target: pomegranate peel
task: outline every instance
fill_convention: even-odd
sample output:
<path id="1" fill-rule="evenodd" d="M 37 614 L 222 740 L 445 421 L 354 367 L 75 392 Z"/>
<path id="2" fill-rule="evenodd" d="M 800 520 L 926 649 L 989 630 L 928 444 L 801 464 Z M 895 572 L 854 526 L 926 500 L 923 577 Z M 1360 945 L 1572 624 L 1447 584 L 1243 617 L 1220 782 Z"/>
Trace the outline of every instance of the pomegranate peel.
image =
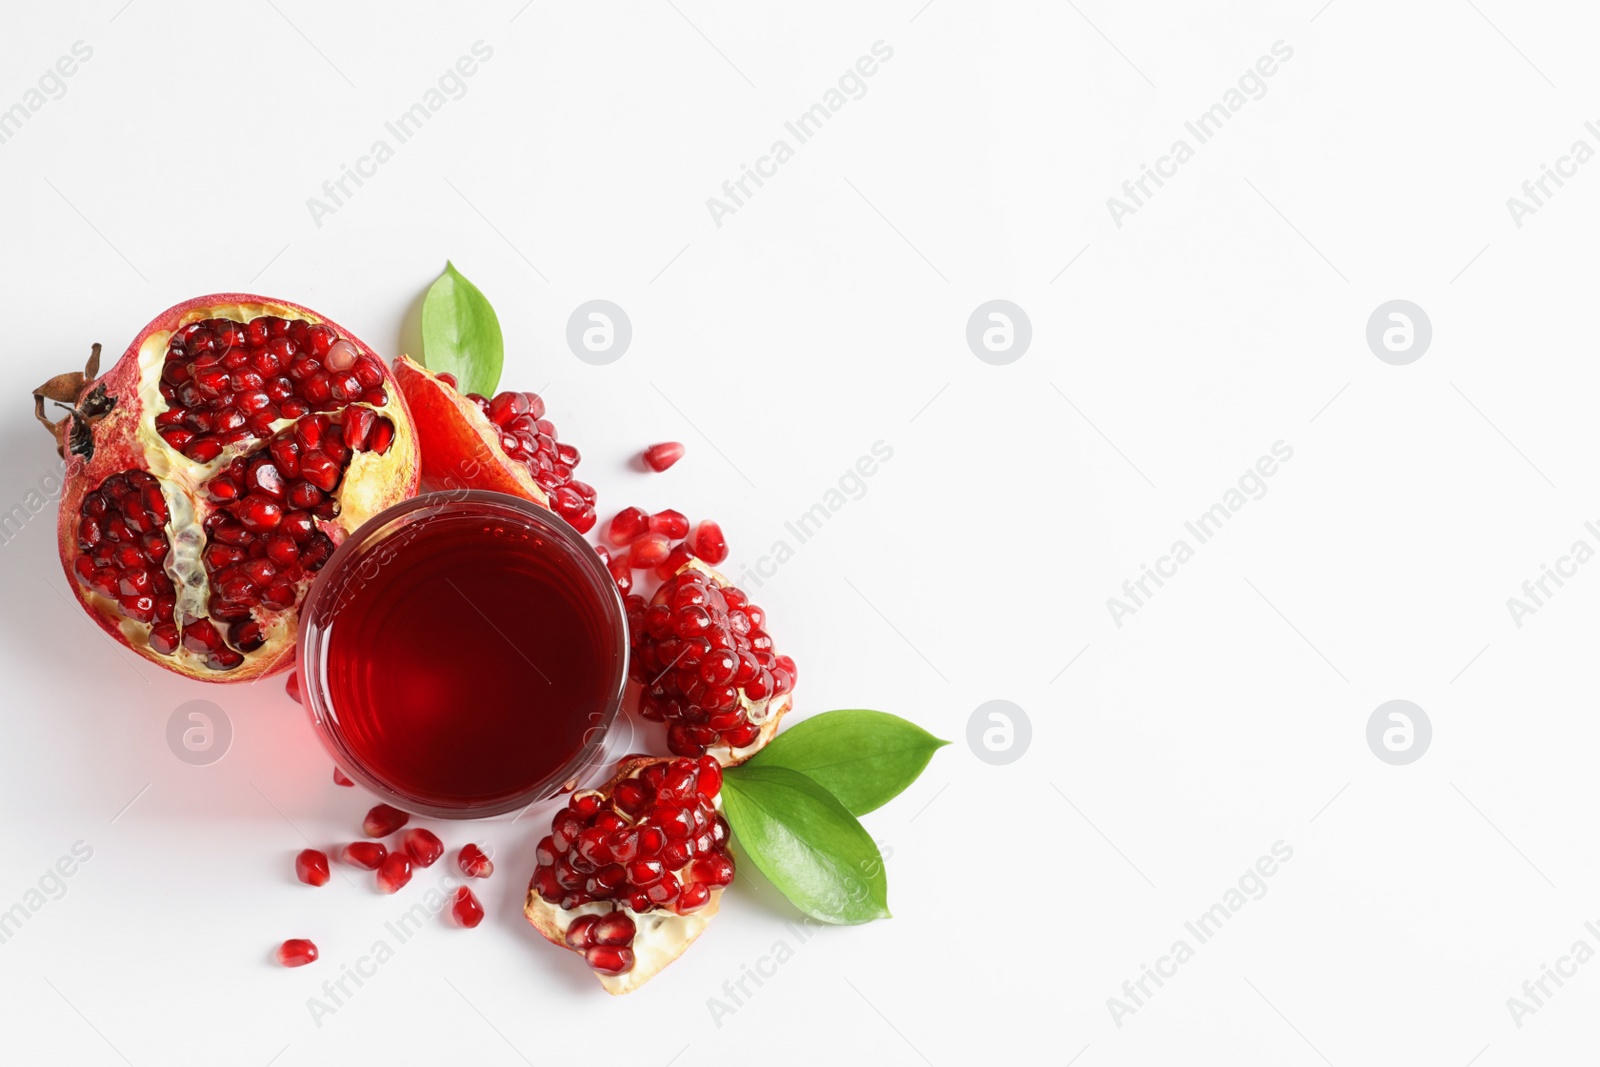
<path id="1" fill-rule="evenodd" d="M 680 915 L 672 905 L 635 909 L 630 902 L 611 897 L 586 900 L 587 892 L 564 891 L 551 872 L 556 865 L 586 849 L 580 833 L 559 856 L 543 854 L 553 848 L 549 838 L 540 843 L 541 863 L 530 883 L 524 909 L 525 918 L 551 943 L 585 957 L 605 991 L 617 996 L 636 990 L 682 954 L 697 939 L 718 911 L 724 887 L 698 881 L 696 863 L 725 863 L 726 882 L 733 880 L 732 859 L 726 852 L 727 828 L 719 814 L 713 828 L 705 832 L 713 846 L 701 852 L 696 844 L 686 850 L 694 854 L 674 871 L 650 871 L 651 886 L 673 881 L 675 897 L 688 895 L 692 888 L 702 902 Z M 571 821 L 592 808 L 588 819 L 606 826 L 617 825 L 642 835 L 654 825 L 659 797 L 675 788 L 664 781 L 666 769 L 694 761 L 635 756 L 624 759 L 611 779 L 597 790 L 578 793 L 556 816 L 556 823 Z M 593 931 L 602 922 L 613 922 L 619 926 L 632 925 L 631 939 L 620 945 L 619 939 L 579 940 L 575 930 Z M 705 799 L 720 814 L 720 775 L 701 770 L 694 777 L 700 788 L 718 791 Z M 663 782 L 663 788 L 644 789 L 646 774 Z M 703 835 L 694 835 L 666 842 L 681 847 Z M 641 892 L 631 883 L 608 892 Z M 690 798 L 698 805 L 702 792 Z M 587 881 L 600 877 L 600 867 Z"/>
<path id="2" fill-rule="evenodd" d="M 430 488 L 472 488 L 502 492 L 549 506 L 549 499 L 526 466 L 510 463 L 500 447 L 498 429 L 475 404 L 451 384 L 403 354 L 395 360 L 394 374 L 426 444 L 422 454 L 422 477 Z"/>
<path id="3" fill-rule="evenodd" d="M 383 361 L 346 329 L 299 305 L 242 294 L 221 294 L 189 300 L 157 316 L 103 376 L 93 355 L 85 372 L 60 375 L 35 391 L 35 415 L 51 428 L 67 466 L 57 528 L 63 566 L 79 602 L 109 635 L 152 663 L 206 681 L 246 681 L 283 669 L 293 660 L 298 606 L 315 573 L 349 532 L 379 511 L 416 492 L 420 465 L 411 420 Z M 44 417 L 46 400 L 72 409 L 58 424 Z M 305 451 L 307 470 L 285 470 L 283 460 Z"/>

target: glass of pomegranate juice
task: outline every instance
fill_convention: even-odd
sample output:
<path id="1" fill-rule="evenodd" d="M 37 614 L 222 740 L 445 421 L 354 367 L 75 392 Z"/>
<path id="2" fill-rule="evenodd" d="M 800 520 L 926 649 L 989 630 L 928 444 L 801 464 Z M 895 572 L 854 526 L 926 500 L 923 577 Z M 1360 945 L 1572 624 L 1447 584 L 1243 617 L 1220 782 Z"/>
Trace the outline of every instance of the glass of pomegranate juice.
<path id="1" fill-rule="evenodd" d="M 399 808 L 435 817 L 478 818 L 517 809 L 570 788 L 599 760 L 626 685 L 628 645 L 624 610 L 616 585 L 592 547 L 557 515 L 528 501 L 490 491 L 426 493 L 382 512 L 349 536 L 318 575 L 300 616 L 298 667 L 304 701 L 318 736 L 341 770 Z"/>

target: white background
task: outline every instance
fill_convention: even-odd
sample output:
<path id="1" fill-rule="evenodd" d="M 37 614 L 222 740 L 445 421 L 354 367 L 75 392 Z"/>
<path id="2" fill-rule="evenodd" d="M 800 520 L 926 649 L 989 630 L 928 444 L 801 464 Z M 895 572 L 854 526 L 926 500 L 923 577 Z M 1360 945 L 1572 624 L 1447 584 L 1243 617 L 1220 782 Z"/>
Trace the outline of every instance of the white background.
<path id="1" fill-rule="evenodd" d="M 608 515 L 630 503 L 720 519 L 739 565 L 753 563 L 879 439 L 894 458 L 756 594 L 800 669 L 798 715 L 841 706 L 894 710 L 955 741 L 905 795 L 865 821 L 887 851 L 893 921 L 794 938 L 791 906 L 748 871 L 703 940 L 640 993 L 617 1001 L 519 917 L 543 813 L 441 830 L 453 849 L 472 835 L 498 850 L 478 931 L 432 922 L 319 1027 L 306 999 L 364 954 L 443 867 L 389 899 L 356 872 L 317 891 L 293 882 L 290 857 L 309 840 L 330 849 L 354 836 L 368 799 L 331 785 L 329 765 L 279 682 L 205 689 L 139 661 L 105 639 L 67 597 L 48 509 L 1 545 L 6 733 L 0 748 L 0 910 L 20 900 L 77 840 L 94 855 L 0 952 L 0 1057 L 9 1063 L 581 1062 L 596 1054 L 636 1064 L 870 1062 L 1493 1064 L 1572 1062 L 1591 1056 L 1600 964 L 1585 966 L 1518 1028 L 1505 1002 L 1600 920 L 1593 651 L 1600 565 L 1588 566 L 1518 628 L 1505 603 L 1600 518 L 1593 485 L 1594 266 L 1600 164 L 1590 164 L 1518 228 L 1505 203 L 1600 118 L 1594 13 L 1584 5 L 1470 0 L 1201 3 L 932 3 L 319 4 L 99 0 L 70 6 L 8 3 L 0 47 L 0 109 L 17 102 L 80 39 L 94 54 L 0 151 L 5 390 L 0 504 L 9 509 L 59 466 L 27 411 L 28 390 L 102 341 L 112 357 L 161 309 L 199 293 L 244 289 L 313 305 L 390 354 L 413 349 L 419 299 L 449 257 L 496 302 L 509 346 L 504 384 L 541 390 Z M 1145 607 L 1116 626 L 1105 604 L 1280 439 L 1294 457 Z M 1145 207 L 1115 226 L 1105 203 L 1281 39 L 1294 55 Z M 894 56 L 752 199 L 717 227 L 705 205 L 881 39 Z M 1116 1024 L 1106 1004 L 1281 839 L 1294 857 L 1142 1007 Z M 481 39 L 494 55 L 354 197 L 318 224 L 307 205 Z M 590 367 L 566 350 L 567 316 L 594 297 L 626 308 L 635 339 L 615 365 Z M 1398 697 L 1427 709 L 1434 741 L 1409 767 L 1381 763 L 1364 740 L 1373 708 Z M 1027 310 L 1033 345 L 1008 367 L 981 363 L 964 342 L 967 316 L 994 297 Z M 1372 310 L 1397 297 L 1426 309 L 1433 345 L 1409 367 L 1379 362 L 1363 337 Z M 193 698 L 219 703 L 235 735 L 220 763 L 186 766 L 164 740 L 173 709 Z M 1024 757 L 993 767 L 967 746 L 968 717 L 987 699 L 1013 700 L 1033 723 Z M 782 939 L 797 950 L 756 995 L 717 1021 L 707 1005 Z M 640 447 L 683 439 L 689 456 L 666 476 L 628 469 Z M 317 939 L 322 961 L 285 972 L 269 954 L 290 935 Z"/>

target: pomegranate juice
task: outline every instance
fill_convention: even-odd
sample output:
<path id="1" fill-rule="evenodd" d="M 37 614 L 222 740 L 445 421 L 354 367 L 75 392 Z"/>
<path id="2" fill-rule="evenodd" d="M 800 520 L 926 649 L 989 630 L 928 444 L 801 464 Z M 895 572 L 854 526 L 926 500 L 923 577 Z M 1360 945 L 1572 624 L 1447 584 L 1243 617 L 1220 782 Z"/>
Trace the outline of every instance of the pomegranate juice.
<path id="1" fill-rule="evenodd" d="M 354 763 L 392 789 L 429 804 L 452 809 L 483 809 L 522 796 L 570 768 L 595 730 L 606 722 L 619 690 L 621 663 L 616 633 L 601 596 L 574 551 L 591 551 L 535 527 L 500 517 L 446 511 L 421 519 L 360 550 L 344 568 L 325 619 L 323 682 L 330 723 Z"/>

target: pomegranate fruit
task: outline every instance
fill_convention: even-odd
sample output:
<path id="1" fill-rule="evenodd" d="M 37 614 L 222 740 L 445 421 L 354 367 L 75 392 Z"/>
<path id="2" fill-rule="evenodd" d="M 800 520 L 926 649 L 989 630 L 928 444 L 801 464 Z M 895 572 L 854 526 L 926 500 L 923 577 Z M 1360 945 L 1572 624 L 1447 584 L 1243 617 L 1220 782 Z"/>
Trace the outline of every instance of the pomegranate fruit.
<path id="1" fill-rule="evenodd" d="M 797 670 L 792 658 L 774 654 L 772 638 L 765 631 L 765 612 L 702 559 L 688 557 L 648 600 L 635 593 L 625 597 L 632 651 L 629 665 L 631 678 L 643 687 L 638 710 L 645 719 L 668 723 L 668 748 L 677 756 L 694 757 L 709 753 L 724 763 L 738 763 L 754 754 L 775 735 L 780 721 L 791 705 Z"/>
<path id="2" fill-rule="evenodd" d="M 573 476 L 581 457 L 577 448 L 557 438 L 555 425 L 545 417 L 545 403 L 536 393 L 504 391 L 491 398 L 458 392 L 454 378 L 447 374 L 436 375 L 403 355 L 395 364 L 395 377 L 414 416 L 422 446 L 422 474 L 431 487 L 485 489 L 516 495 L 550 508 L 581 533 L 587 533 L 597 522 L 595 489 Z"/>
<path id="3" fill-rule="evenodd" d="M 677 957 L 702 932 L 718 909 L 722 890 L 734 880 L 734 862 L 729 849 L 729 827 L 721 812 L 722 765 L 707 755 L 697 760 L 629 757 L 602 789 L 576 793 L 552 820 L 551 833 L 537 844 L 535 869 L 524 908 L 527 919 L 548 941 L 581 954 L 609 993 L 622 994 L 636 989 Z"/>
<path id="4" fill-rule="evenodd" d="M 416 492 L 421 466 L 411 417 L 382 359 L 346 329 L 301 306 L 255 296 L 226 294 L 193 299 L 164 312 L 143 329 L 114 367 L 98 378 L 98 345 L 84 373 L 57 376 L 34 393 L 37 418 L 51 427 L 67 467 L 57 526 L 61 560 L 78 599 L 105 632 L 143 657 L 178 673 L 208 681 L 244 681 L 277 671 L 293 660 L 299 605 L 311 580 L 347 534 L 369 517 Z M 43 410 L 48 399 L 70 411 L 59 423 L 50 423 Z"/>

